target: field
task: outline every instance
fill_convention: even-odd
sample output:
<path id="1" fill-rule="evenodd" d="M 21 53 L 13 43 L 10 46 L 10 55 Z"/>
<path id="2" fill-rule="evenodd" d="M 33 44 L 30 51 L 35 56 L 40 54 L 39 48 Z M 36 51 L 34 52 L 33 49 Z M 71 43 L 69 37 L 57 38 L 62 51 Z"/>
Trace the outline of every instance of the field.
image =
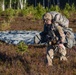
<path id="1" fill-rule="evenodd" d="M 76 75 L 76 47 L 74 47 L 71 49 L 67 49 L 67 56 L 68 60 L 67 62 L 63 62 L 59 61 L 59 59 L 57 53 L 56 53 L 54 58 L 53 61 L 53 65 L 52 67 L 48 67 L 46 64 L 46 46 L 28 46 L 28 51 L 26 51 L 23 53 L 19 51 L 18 52 L 18 47 L 14 45 L 10 44 L 10 45 L 3 42 L 0 42 L 0 75 Z M 33 20 L 30 18 L 20 17 L 16 17 L 18 18 L 14 18 L 13 21 L 10 22 L 10 27 L 4 29 L 7 30 L 35 30 L 42 31 L 43 29 L 43 24 L 42 20 Z M 70 22 L 70 27 L 72 27 L 75 33 L 76 31 L 76 17 L 74 16 L 73 18 L 69 18 Z M 0 23 L 3 19 L 4 21 L 4 18 L 0 18 Z"/>

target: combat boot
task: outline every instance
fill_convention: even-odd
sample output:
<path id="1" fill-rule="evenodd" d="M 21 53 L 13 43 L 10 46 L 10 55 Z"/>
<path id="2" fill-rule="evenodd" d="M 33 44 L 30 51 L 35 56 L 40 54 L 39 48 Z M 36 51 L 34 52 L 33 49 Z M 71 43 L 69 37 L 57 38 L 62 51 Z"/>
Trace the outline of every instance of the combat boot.
<path id="1" fill-rule="evenodd" d="M 61 56 L 60 59 L 60 61 L 67 61 L 67 60 L 66 56 Z"/>

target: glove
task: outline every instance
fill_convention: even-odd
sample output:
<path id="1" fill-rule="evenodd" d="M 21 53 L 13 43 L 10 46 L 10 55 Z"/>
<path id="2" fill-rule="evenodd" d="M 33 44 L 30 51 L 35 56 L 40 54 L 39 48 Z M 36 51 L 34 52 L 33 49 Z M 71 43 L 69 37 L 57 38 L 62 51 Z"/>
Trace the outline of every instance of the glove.
<path id="1" fill-rule="evenodd" d="M 64 45 L 62 44 L 57 45 L 60 47 L 58 48 L 63 48 Z"/>

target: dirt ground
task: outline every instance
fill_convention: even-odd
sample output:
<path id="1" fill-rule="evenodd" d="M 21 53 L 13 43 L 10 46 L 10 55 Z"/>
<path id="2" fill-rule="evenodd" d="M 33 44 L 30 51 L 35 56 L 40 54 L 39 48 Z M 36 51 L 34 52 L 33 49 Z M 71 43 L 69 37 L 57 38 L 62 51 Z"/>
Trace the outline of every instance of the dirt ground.
<path id="1" fill-rule="evenodd" d="M 10 45 L 3 42 L 0 42 L 0 75 L 76 75 L 76 47 L 74 47 L 71 49 L 67 49 L 67 56 L 68 60 L 67 62 L 59 61 L 59 57 L 57 53 L 55 53 L 55 56 L 53 60 L 53 65 L 52 67 L 48 67 L 46 63 L 46 46 L 28 46 L 28 52 L 23 53 L 21 52 L 16 51 L 18 50 L 17 46 L 13 45 Z M 42 20 L 33 20 L 29 18 L 19 17 L 18 17 L 14 19 L 10 24 L 11 27 L 8 29 L 6 30 L 35 30 L 42 31 L 43 29 L 43 24 Z M 72 27 L 75 33 L 76 31 L 76 20 L 75 18 L 73 19 L 69 19 L 70 21 L 70 27 Z"/>
<path id="2" fill-rule="evenodd" d="M 19 18 L 15 18 L 11 24 L 11 26 L 10 30 L 37 30 L 42 31 L 43 29 L 43 21 L 41 20 L 34 20 L 29 18 L 21 17 L 17 17 Z M 75 32 L 76 32 L 76 28 L 75 30 L 76 26 L 76 18 L 69 18 L 69 27 L 74 29 L 72 30 Z"/>

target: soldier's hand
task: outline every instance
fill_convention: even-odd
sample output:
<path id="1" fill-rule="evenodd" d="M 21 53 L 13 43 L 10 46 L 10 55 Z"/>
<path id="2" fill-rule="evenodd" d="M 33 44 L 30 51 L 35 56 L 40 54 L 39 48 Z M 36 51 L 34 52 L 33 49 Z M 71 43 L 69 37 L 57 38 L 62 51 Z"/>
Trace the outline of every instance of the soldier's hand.
<path id="1" fill-rule="evenodd" d="M 60 47 L 58 48 L 63 48 L 64 45 L 62 44 L 57 45 Z"/>
<path id="2" fill-rule="evenodd" d="M 49 42 L 49 46 L 50 45 L 53 43 Z"/>

